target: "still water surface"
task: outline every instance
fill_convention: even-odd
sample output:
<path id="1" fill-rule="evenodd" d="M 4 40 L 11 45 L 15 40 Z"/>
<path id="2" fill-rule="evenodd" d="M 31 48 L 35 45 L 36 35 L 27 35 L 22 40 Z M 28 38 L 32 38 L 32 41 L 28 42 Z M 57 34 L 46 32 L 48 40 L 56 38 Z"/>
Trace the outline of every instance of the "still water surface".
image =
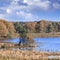
<path id="1" fill-rule="evenodd" d="M 35 48 L 38 50 L 45 51 L 58 52 L 59 51 L 60 53 L 60 38 L 35 38 L 34 40 L 38 46 Z"/>

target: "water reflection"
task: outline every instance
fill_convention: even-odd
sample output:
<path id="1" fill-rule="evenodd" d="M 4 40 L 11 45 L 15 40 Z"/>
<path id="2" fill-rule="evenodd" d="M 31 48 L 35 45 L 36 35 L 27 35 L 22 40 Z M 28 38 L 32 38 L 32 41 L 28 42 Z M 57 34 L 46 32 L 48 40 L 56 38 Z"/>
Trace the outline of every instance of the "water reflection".
<path id="1" fill-rule="evenodd" d="M 22 46 L 28 45 L 29 41 L 28 40 L 23 38 L 19 38 L 19 45 L 21 46 L 24 45 Z"/>

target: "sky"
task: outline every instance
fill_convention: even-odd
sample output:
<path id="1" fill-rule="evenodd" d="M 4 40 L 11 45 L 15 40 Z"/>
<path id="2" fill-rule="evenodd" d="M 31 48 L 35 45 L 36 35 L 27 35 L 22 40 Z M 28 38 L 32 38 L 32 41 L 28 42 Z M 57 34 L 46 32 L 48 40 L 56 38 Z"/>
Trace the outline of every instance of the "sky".
<path id="1" fill-rule="evenodd" d="M 34 21 L 46 20 L 51 21 L 60 21 L 60 0 L 0 0 L 0 19 L 4 19 L 8 21 L 21 21 L 23 22 Z"/>

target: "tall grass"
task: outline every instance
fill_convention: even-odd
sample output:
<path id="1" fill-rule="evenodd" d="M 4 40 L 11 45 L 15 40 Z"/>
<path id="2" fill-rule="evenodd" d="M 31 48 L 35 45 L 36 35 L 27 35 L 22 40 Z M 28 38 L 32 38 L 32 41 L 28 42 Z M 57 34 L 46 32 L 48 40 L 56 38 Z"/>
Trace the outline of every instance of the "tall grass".
<path id="1" fill-rule="evenodd" d="M 56 53 L 52 53 L 42 52 L 32 51 L 28 51 L 24 50 L 26 51 L 22 50 L 0 50 L 0 60 L 60 60 L 60 57 L 56 58 L 48 58 L 48 56 L 50 56 L 54 55 L 55 57 L 55 54 Z M 60 56 L 60 54 L 58 52 L 56 55 L 59 56 Z"/>

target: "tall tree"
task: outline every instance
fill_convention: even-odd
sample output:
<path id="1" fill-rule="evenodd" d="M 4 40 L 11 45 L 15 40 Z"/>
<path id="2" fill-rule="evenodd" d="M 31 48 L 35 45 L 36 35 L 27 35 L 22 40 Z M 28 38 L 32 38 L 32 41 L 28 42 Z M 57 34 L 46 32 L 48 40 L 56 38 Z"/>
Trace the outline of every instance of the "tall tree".
<path id="1" fill-rule="evenodd" d="M 47 28 L 45 29 L 47 29 L 46 32 L 48 33 L 53 32 L 53 28 L 52 24 L 49 24 Z"/>

